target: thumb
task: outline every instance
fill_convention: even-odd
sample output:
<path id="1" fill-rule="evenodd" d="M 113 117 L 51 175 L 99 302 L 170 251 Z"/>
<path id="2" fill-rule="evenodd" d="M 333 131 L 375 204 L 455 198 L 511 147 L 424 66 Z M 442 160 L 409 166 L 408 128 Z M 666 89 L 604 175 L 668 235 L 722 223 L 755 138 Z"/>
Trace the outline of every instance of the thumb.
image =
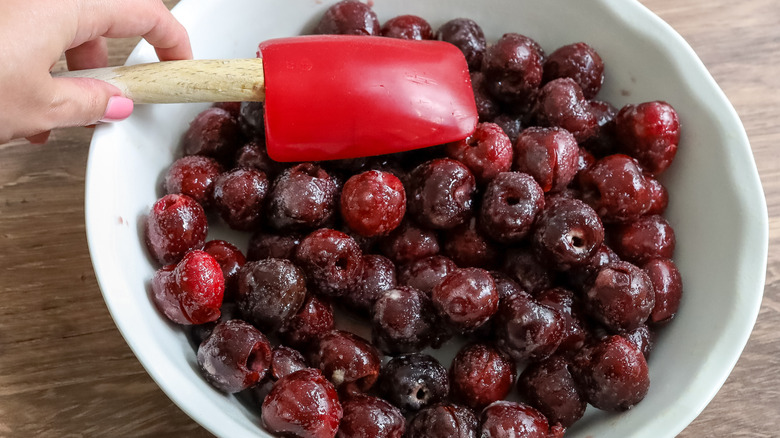
<path id="1" fill-rule="evenodd" d="M 133 112 L 133 101 L 120 95 L 121 91 L 112 85 L 96 79 L 86 78 L 53 78 L 54 89 L 52 95 L 52 104 L 48 121 L 52 128 L 57 127 L 86 126 L 100 121 L 104 122 L 124 120 Z"/>

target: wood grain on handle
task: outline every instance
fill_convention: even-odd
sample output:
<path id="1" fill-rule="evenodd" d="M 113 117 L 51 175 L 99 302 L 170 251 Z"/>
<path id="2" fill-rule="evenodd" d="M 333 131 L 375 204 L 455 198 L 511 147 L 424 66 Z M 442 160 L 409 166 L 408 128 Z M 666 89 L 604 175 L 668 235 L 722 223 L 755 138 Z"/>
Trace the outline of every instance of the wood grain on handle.
<path id="1" fill-rule="evenodd" d="M 229 102 L 246 101 L 263 101 L 265 97 L 263 66 L 261 59 L 229 59 L 227 60 L 200 60 L 172 61 L 56 73 L 54 77 L 81 77 L 99 79 L 118 87 L 125 96 L 140 104 L 145 103 Z"/>

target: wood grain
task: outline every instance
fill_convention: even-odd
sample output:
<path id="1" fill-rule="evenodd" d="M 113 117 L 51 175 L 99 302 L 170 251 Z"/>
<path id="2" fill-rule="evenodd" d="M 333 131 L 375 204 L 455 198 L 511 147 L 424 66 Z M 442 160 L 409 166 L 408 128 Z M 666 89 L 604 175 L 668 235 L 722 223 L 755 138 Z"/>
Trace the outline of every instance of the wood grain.
<path id="1" fill-rule="evenodd" d="M 211 436 L 177 408 L 151 380 L 125 344 L 107 312 L 97 285 L 87 250 L 83 217 L 85 164 L 91 132 L 83 127 L 55 131 L 48 145 L 38 146 L 19 141 L 0 146 L 0 437 L 101 437 L 105 436 L 196 437 Z M 780 138 L 780 10 L 777 0 L 642 0 L 644 4 L 665 19 L 690 42 L 737 109 L 750 138 L 768 201 L 770 220 L 770 253 L 764 302 L 754 332 L 732 375 L 710 405 L 680 436 L 685 437 L 780 437 L 780 280 L 780 154 L 776 153 Z M 120 65 L 138 40 L 111 41 L 111 65 Z"/>
<path id="2" fill-rule="evenodd" d="M 264 75 L 262 59 L 190 60 L 146 63 L 127 66 L 115 66 L 95 69 L 59 72 L 55 73 L 55 77 L 78 77 L 102 80 L 116 86 L 124 95 L 138 104 L 163 103 L 218 102 L 265 101 Z"/>

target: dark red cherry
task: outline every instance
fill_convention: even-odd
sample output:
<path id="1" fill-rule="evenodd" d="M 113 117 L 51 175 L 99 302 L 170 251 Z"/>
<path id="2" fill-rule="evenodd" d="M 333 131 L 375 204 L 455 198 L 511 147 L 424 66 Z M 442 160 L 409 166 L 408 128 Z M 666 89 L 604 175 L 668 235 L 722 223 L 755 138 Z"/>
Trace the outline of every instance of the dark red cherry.
<path id="1" fill-rule="evenodd" d="M 614 262 L 606 265 L 599 269 L 591 286 L 585 291 L 584 298 L 585 304 L 590 315 L 610 329 L 616 332 L 630 331 L 646 321 L 650 315 L 655 303 L 653 286 L 646 272 L 632 264 L 627 262 Z"/>
<path id="2" fill-rule="evenodd" d="M 559 191 L 565 188 L 574 178 L 578 170 L 579 148 L 573 135 L 564 129 L 558 128 L 552 128 L 530 127 L 521 132 L 514 146 L 514 170 L 529 174 L 537 181 L 544 192 Z"/>
<path id="3" fill-rule="evenodd" d="M 334 330 L 320 337 L 319 346 L 316 350 L 312 361 L 335 386 L 346 394 L 356 392 L 366 392 L 373 386 L 379 376 L 381 361 L 379 354 L 373 346 L 364 339 L 349 332 L 338 330 Z"/>
<path id="4" fill-rule="evenodd" d="M 423 409 L 412 418 L 407 427 L 407 438 L 478 438 L 479 424 L 477 417 L 469 407 L 447 403 L 442 403 Z"/>
<path id="5" fill-rule="evenodd" d="M 550 427 L 544 415 L 534 408 L 525 404 L 506 401 L 498 401 L 484 408 L 481 415 L 481 429 L 480 438 L 508 438 L 512 437 L 535 438 L 545 438 L 562 437 L 564 431 L 558 426 Z"/>
<path id="6" fill-rule="evenodd" d="M 376 15 L 369 5 L 363 3 L 356 0 L 343 0 L 329 7 L 319 22 L 314 30 L 314 34 L 361 35 L 376 36 L 380 35 L 380 25 Z"/>
<path id="7" fill-rule="evenodd" d="M 288 375 L 278 380 L 262 403 L 262 421 L 265 428 L 272 433 L 281 436 L 289 436 L 319 438 L 334 438 L 343 415 L 343 411 L 335 388 L 322 374 L 319 370 L 307 368 Z"/>
<path id="8" fill-rule="evenodd" d="M 559 355 L 554 355 L 542 361 L 530 365 L 523 371 L 518 380 L 517 385 L 519 393 L 544 414 L 552 424 L 558 423 L 565 427 L 569 427 L 584 415 L 587 403 L 580 391 L 571 371 L 571 364 L 569 360 Z"/>
<path id="9" fill-rule="evenodd" d="M 604 64 L 601 58 L 594 48 L 583 42 L 562 46 L 549 56 L 544 65 L 544 81 L 548 82 L 555 79 L 566 77 L 573 79 L 581 88 L 586 99 L 592 99 L 598 94 L 604 80 Z"/>
<path id="10" fill-rule="evenodd" d="M 372 307 L 372 340 L 374 345 L 384 353 L 392 355 L 403 353 L 417 352 L 429 346 L 435 341 L 440 330 L 438 317 L 430 297 L 426 293 L 407 286 L 402 286 L 382 292 Z"/>
<path id="11" fill-rule="evenodd" d="M 459 48 L 463 53 L 467 61 L 469 69 L 473 71 L 480 70 L 486 46 L 486 40 L 482 29 L 477 23 L 470 19 L 466 18 L 457 18 L 447 22 L 438 29 L 437 33 L 438 39 L 452 44 Z"/>
<path id="12" fill-rule="evenodd" d="M 669 259 L 655 258 L 650 260 L 643 265 L 643 269 L 647 274 L 653 286 L 655 294 L 655 303 L 650 315 L 650 321 L 657 324 L 669 322 L 676 315 L 682 298 L 683 290 L 682 278 L 674 262 Z"/>
<path id="13" fill-rule="evenodd" d="M 460 350 L 452 362 L 450 369 L 450 377 L 453 395 L 463 403 L 475 409 L 479 409 L 495 401 L 504 399 L 511 389 L 517 375 L 515 363 L 509 356 L 496 348 L 486 344 L 478 343 L 467 346 Z"/>
<path id="14" fill-rule="evenodd" d="M 336 438 L 402 438 L 405 430 L 405 420 L 400 410 L 381 398 L 362 394 L 354 394 L 342 401 L 343 417 L 340 423 Z"/>
<path id="15" fill-rule="evenodd" d="M 266 375 L 270 367 L 272 358 L 271 345 L 263 334 L 250 324 L 240 320 L 229 320 L 216 326 L 209 337 L 198 347 L 197 358 L 201 372 L 206 380 L 218 389 L 228 393 L 235 393 L 251 387 L 261 381 Z"/>
<path id="16" fill-rule="evenodd" d="M 486 322 L 498 310 L 499 297 L 494 283 L 489 273 L 483 269 L 475 268 L 461 268 L 451 273 L 433 289 L 431 296 L 435 307 L 448 323 L 458 330 L 469 331 L 475 329 Z"/>
<path id="17" fill-rule="evenodd" d="M 615 119 L 617 137 L 621 148 L 623 152 L 636 158 L 645 169 L 654 175 L 658 175 L 669 167 L 676 154 L 680 138 L 680 124 L 678 116 L 673 107 L 666 102 L 656 101 L 642 103 L 638 105 L 628 105 L 621 109 Z"/>
<path id="18" fill-rule="evenodd" d="M 579 355 L 574 360 L 573 373 L 587 401 L 594 406 L 600 409 L 610 411 L 625 411 L 640 402 L 647 394 L 650 382 L 646 360 L 641 351 L 624 337 L 615 335 L 605 338 L 592 347 L 583 349 Z"/>
<path id="19" fill-rule="evenodd" d="M 424 19 L 418 16 L 412 15 L 400 15 L 389 20 L 381 27 L 381 36 L 410 40 L 429 40 L 434 39 L 433 31 L 429 23 Z"/>
<path id="20" fill-rule="evenodd" d="M 208 225 L 205 212 L 198 202 L 186 195 L 170 194 L 159 199 L 153 206 L 145 222 L 144 235 L 147 249 L 155 261 L 162 265 L 178 262 L 190 250 L 203 248 L 208 230 Z"/>
<path id="21" fill-rule="evenodd" d="M 559 312 L 537 302 L 529 295 L 525 293 L 518 293 L 503 300 L 493 323 L 497 345 L 509 353 L 516 361 L 521 362 L 529 360 L 534 361 L 541 360 L 553 354 L 563 340 L 564 334 L 564 322 Z"/>

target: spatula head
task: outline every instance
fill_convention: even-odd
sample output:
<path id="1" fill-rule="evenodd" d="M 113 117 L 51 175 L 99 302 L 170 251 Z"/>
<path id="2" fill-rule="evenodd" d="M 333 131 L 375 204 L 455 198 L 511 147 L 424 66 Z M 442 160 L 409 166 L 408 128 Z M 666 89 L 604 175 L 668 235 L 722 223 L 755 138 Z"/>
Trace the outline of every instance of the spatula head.
<path id="1" fill-rule="evenodd" d="M 260 45 L 258 54 L 263 58 L 266 100 L 265 105 L 266 139 L 269 156 L 276 161 L 312 161 L 342 159 L 385 154 L 432 146 L 466 138 L 475 130 L 478 118 L 466 60 L 458 48 L 448 43 L 436 41 L 411 41 L 379 37 L 351 36 L 305 36 L 265 41 Z"/>

